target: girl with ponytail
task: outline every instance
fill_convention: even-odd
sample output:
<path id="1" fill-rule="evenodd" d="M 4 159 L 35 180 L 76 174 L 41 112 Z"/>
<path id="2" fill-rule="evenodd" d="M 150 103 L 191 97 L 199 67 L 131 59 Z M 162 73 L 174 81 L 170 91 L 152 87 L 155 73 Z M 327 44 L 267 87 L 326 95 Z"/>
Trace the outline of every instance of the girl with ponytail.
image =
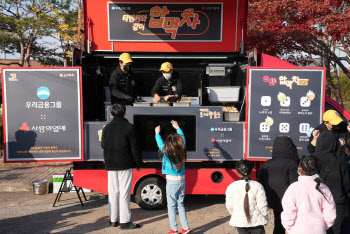
<path id="1" fill-rule="evenodd" d="M 229 185 L 226 191 L 226 206 L 230 214 L 231 214 L 230 225 L 237 228 L 239 234 L 245 234 L 254 233 L 261 234 L 265 233 L 264 226 L 262 225 L 266 225 L 268 221 L 267 204 L 265 192 L 263 186 L 259 183 L 250 179 L 250 175 L 252 171 L 253 167 L 252 163 L 246 160 L 242 160 L 237 163 L 236 168 L 237 172 L 240 177 L 240 179 L 234 182 Z"/>
<path id="2" fill-rule="evenodd" d="M 307 156 L 309 157 L 302 156 L 298 169 L 299 176 L 298 181 L 291 184 L 284 194 L 282 201 L 283 211 L 281 215 L 282 224 L 289 234 L 298 233 L 325 233 L 334 223 L 336 216 L 336 209 L 333 197 L 328 187 L 322 183 L 321 179 L 318 174 L 320 168 L 319 163 L 317 158 L 313 156 Z"/>

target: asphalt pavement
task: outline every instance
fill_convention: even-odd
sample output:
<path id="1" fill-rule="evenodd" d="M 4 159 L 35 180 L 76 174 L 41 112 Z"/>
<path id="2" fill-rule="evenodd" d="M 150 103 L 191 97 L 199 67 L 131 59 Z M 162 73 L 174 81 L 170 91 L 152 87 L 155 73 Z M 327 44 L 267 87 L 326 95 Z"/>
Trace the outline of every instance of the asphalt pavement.
<path id="1" fill-rule="evenodd" d="M 149 211 L 141 209 L 132 199 L 131 205 L 132 215 L 132 220 L 142 225 L 141 229 L 126 231 L 122 230 L 118 227 L 109 227 L 108 206 L 108 202 L 107 195 L 95 192 L 86 193 L 88 200 L 84 202 L 85 206 L 81 206 L 76 193 L 64 193 L 61 198 L 61 201 L 56 204 L 56 207 L 52 207 L 54 201 L 57 194 L 33 195 L 32 181 L 47 179 L 52 183 L 52 174 L 64 172 L 71 167 L 71 163 L 65 165 L 45 165 L 14 168 L 0 167 L 0 233 L 54 233 L 58 232 L 69 233 L 153 233 L 166 233 L 170 230 L 168 218 L 166 209 Z M 235 229 L 229 225 L 230 216 L 225 207 L 225 196 L 211 195 L 207 196 L 203 195 L 186 195 L 185 200 L 185 205 L 187 213 L 188 221 L 193 233 L 213 233 L 217 234 L 228 233 L 237 233 Z M 270 220 L 267 226 L 265 227 L 266 233 L 272 233 L 273 225 L 273 214 L 270 210 L 269 215 Z"/>
<path id="2" fill-rule="evenodd" d="M 33 192 L 2 192 L 0 195 L 0 233 L 54 233 L 58 232 L 67 233 L 153 233 L 166 233 L 170 230 L 168 218 L 166 209 L 160 210 L 149 211 L 141 209 L 134 201 L 131 202 L 132 220 L 142 225 L 142 228 L 138 229 L 125 231 L 117 227 L 109 227 L 108 206 L 107 196 L 103 194 L 94 192 L 86 193 L 88 201 L 84 202 L 85 206 L 81 206 L 75 193 L 66 193 L 62 195 L 61 201 L 57 203 L 56 207 L 52 207 L 56 194 L 34 195 Z M 214 233 L 218 234 L 231 233 L 237 233 L 235 229 L 229 225 L 230 216 L 225 207 L 225 196 L 221 196 L 187 195 L 185 199 L 185 205 L 187 213 L 188 221 L 193 233 Z M 265 227 L 266 233 L 272 233 L 272 222 L 268 222 L 270 223 Z"/>

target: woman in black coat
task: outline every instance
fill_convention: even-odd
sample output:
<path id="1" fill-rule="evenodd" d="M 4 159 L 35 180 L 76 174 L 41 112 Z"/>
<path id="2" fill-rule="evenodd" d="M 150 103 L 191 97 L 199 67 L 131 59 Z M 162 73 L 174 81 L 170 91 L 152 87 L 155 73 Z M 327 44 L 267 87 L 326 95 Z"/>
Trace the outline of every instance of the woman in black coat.
<path id="1" fill-rule="evenodd" d="M 298 180 L 298 175 L 297 173 L 299 158 L 296 147 L 291 138 L 284 136 L 279 136 L 274 141 L 272 153 L 272 159 L 265 162 L 259 171 L 257 176 L 259 181 L 264 187 L 266 193 L 268 205 L 273 209 L 274 213 L 274 220 L 275 224 L 274 229 L 274 234 L 284 234 L 285 230 L 282 225 L 280 216 L 283 209 L 282 210 L 281 200 L 285 192 L 290 184 Z"/>
<path id="2" fill-rule="evenodd" d="M 314 154 L 316 158 L 318 158 L 320 162 L 320 172 L 319 174 L 321 178 L 330 190 L 332 193 L 334 200 L 336 204 L 336 210 L 337 216 L 334 225 L 326 232 L 328 233 L 337 234 L 344 233 L 350 233 L 350 224 L 349 209 L 348 204 L 350 197 L 350 178 L 348 165 L 344 157 L 336 155 L 339 145 L 339 141 L 334 134 L 330 131 L 325 131 L 320 134 L 317 140 L 315 152 Z"/>

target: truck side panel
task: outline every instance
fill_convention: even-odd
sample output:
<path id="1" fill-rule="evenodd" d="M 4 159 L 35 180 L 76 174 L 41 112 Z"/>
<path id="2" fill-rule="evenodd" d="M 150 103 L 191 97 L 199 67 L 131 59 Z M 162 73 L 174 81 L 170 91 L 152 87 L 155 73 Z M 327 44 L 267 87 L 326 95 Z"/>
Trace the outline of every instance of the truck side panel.
<path id="1" fill-rule="evenodd" d="M 203 41 L 199 42 L 174 42 L 170 41 L 164 42 L 145 42 L 139 41 L 135 42 L 125 41 L 109 41 L 108 20 L 108 13 L 107 4 L 114 1 L 102 0 L 98 1 L 88 0 L 84 0 L 84 21 L 85 45 L 88 45 L 88 38 L 91 42 L 91 47 L 92 51 L 127 52 L 214 52 L 236 52 L 240 50 L 240 44 L 246 37 L 246 28 L 247 0 L 209 0 L 204 2 L 197 0 L 185 1 L 181 4 L 199 3 L 203 4 L 202 9 L 211 3 L 222 3 L 223 14 L 222 19 L 222 42 L 207 42 Z M 136 3 L 152 3 L 154 5 L 162 6 L 162 4 L 179 3 L 175 0 L 157 1 L 141 0 Z M 117 3 L 135 3 L 135 2 L 128 0 L 121 0 Z M 129 11 L 124 11 L 126 15 Z M 147 20 L 145 24 L 149 24 Z"/>
<path id="2" fill-rule="evenodd" d="M 218 194 L 225 194 L 226 189 L 228 185 L 235 181 L 239 179 L 239 175 L 238 175 L 236 170 L 231 169 L 215 168 L 210 168 L 206 169 L 187 169 L 185 174 L 186 180 L 186 194 L 209 194 L 213 195 Z M 74 170 L 74 185 L 81 187 L 86 188 L 103 193 L 108 194 L 108 185 L 107 187 L 108 180 L 107 175 L 107 171 L 103 170 Z M 140 171 L 134 170 L 133 175 L 132 190 L 132 194 L 135 193 L 137 188 L 134 186 L 146 177 L 150 177 L 154 176 L 157 177 L 162 176 L 160 169 L 149 169 L 147 168 Z M 253 171 L 252 175 L 252 179 L 256 181 L 256 171 Z M 220 179 L 218 183 L 214 182 L 216 179 Z M 217 174 L 219 178 L 215 178 Z M 222 174 L 222 181 L 220 178 Z"/>

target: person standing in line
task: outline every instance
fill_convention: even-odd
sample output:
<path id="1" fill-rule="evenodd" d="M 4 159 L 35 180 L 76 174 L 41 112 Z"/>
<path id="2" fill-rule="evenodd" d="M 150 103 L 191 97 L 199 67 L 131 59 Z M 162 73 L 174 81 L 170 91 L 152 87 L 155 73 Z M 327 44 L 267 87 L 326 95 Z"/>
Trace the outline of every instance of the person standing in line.
<path id="1" fill-rule="evenodd" d="M 286 136 L 280 136 L 275 138 L 272 151 L 272 158 L 264 163 L 262 167 L 259 171 L 257 176 L 259 181 L 263 186 L 265 190 L 269 207 L 273 209 L 274 215 L 274 234 L 284 234 L 285 230 L 281 223 L 281 219 L 280 217 L 282 210 L 282 206 L 281 201 L 283 196 L 289 185 L 298 180 L 298 176 L 297 172 L 299 156 L 298 155 L 297 149 L 292 139 Z"/>
<path id="2" fill-rule="evenodd" d="M 345 145 L 345 151 L 346 155 L 345 158 L 349 165 L 350 163 L 350 139 L 348 139 Z"/>
<path id="3" fill-rule="evenodd" d="M 230 214 L 231 214 L 230 225 L 236 227 L 239 234 L 265 234 L 264 225 L 268 223 L 267 202 L 265 192 L 263 186 L 259 183 L 250 179 L 250 175 L 253 168 L 252 163 L 246 160 L 242 160 L 237 163 L 237 171 L 240 177 L 240 179 L 230 184 L 226 191 L 226 207 Z"/>
<path id="4" fill-rule="evenodd" d="M 108 197 L 110 221 L 111 226 L 113 227 L 117 226 L 119 221 L 121 229 L 131 229 L 140 228 L 140 225 L 130 222 L 131 215 L 130 206 L 130 201 L 133 172 L 133 168 L 138 168 L 139 171 L 143 164 L 141 154 L 136 136 L 135 127 L 125 119 L 125 113 L 126 109 L 124 105 L 120 104 L 114 104 L 111 109 L 111 113 L 114 117 L 112 121 L 105 126 L 102 133 L 102 140 L 101 145 L 103 149 L 105 168 L 108 172 Z"/>
<path id="5" fill-rule="evenodd" d="M 180 128 L 177 121 L 171 120 L 172 127 L 176 129 L 177 134 L 170 134 L 164 141 L 160 135 L 160 126 L 155 127 L 155 138 L 158 146 L 161 152 L 162 164 L 162 174 L 166 174 L 166 191 L 167 197 L 168 215 L 170 223 L 171 229 L 168 234 L 174 234 L 178 233 L 178 230 L 176 218 L 176 207 L 178 210 L 182 227 L 181 234 L 188 234 L 191 230 L 188 224 L 185 208 L 183 203 L 185 195 L 185 172 L 186 152 L 185 143 L 186 143 L 183 131 Z"/>
<path id="6" fill-rule="evenodd" d="M 138 94 L 137 85 L 135 79 L 135 75 L 132 71 L 131 68 L 133 61 L 129 53 L 122 53 L 119 58 L 119 65 L 113 72 L 110 78 L 109 86 L 111 93 L 111 103 L 113 104 L 117 103 L 127 105 L 131 105 L 135 99 L 140 100 L 142 99 Z"/>
<path id="7" fill-rule="evenodd" d="M 323 131 L 319 136 L 317 140 L 314 156 L 319 160 L 320 164 L 320 177 L 325 185 L 330 189 L 336 205 L 336 212 L 337 216 L 333 226 L 326 232 L 328 233 L 337 234 L 350 233 L 350 219 L 349 208 L 348 204 L 350 197 L 350 173 L 349 166 L 346 161 L 345 157 L 337 155 L 339 145 L 339 141 L 335 135 L 330 131 Z"/>
<path id="8" fill-rule="evenodd" d="M 336 209 L 334 200 L 330 190 L 326 185 L 322 183 L 318 174 L 319 170 L 319 164 L 317 159 L 313 156 L 307 157 L 303 156 L 300 161 L 298 172 L 300 175 L 297 182 L 290 185 L 284 195 L 282 201 L 283 211 L 281 214 L 282 223 L 289 234 L 311 233 L 315 233 L 319 234 L 324 233 L 333 225 L 336 218 Z"/>
<path id="9" fill-rule="evenodd" d="M 336 137 L 339 141 L 339 145 L 338 149 L 336 153 L 340 156 L 341 156 L 345 157 L 346 155 L 345 149 L 346 145 L 346 143 L 350 138 L 350 122 L 343 121 L 343 120 L 338 112 L 334 110 L 327 110 L 323 115 L 323 120 L 324 122 L 322 123 L 314 129 L 310 137 L 307 147 L 308 152 L 312 154 L 313 153 L 315 152 L 317 141 L 317 139 L 322 132 L 327 131 L 331 131 Z"/>

